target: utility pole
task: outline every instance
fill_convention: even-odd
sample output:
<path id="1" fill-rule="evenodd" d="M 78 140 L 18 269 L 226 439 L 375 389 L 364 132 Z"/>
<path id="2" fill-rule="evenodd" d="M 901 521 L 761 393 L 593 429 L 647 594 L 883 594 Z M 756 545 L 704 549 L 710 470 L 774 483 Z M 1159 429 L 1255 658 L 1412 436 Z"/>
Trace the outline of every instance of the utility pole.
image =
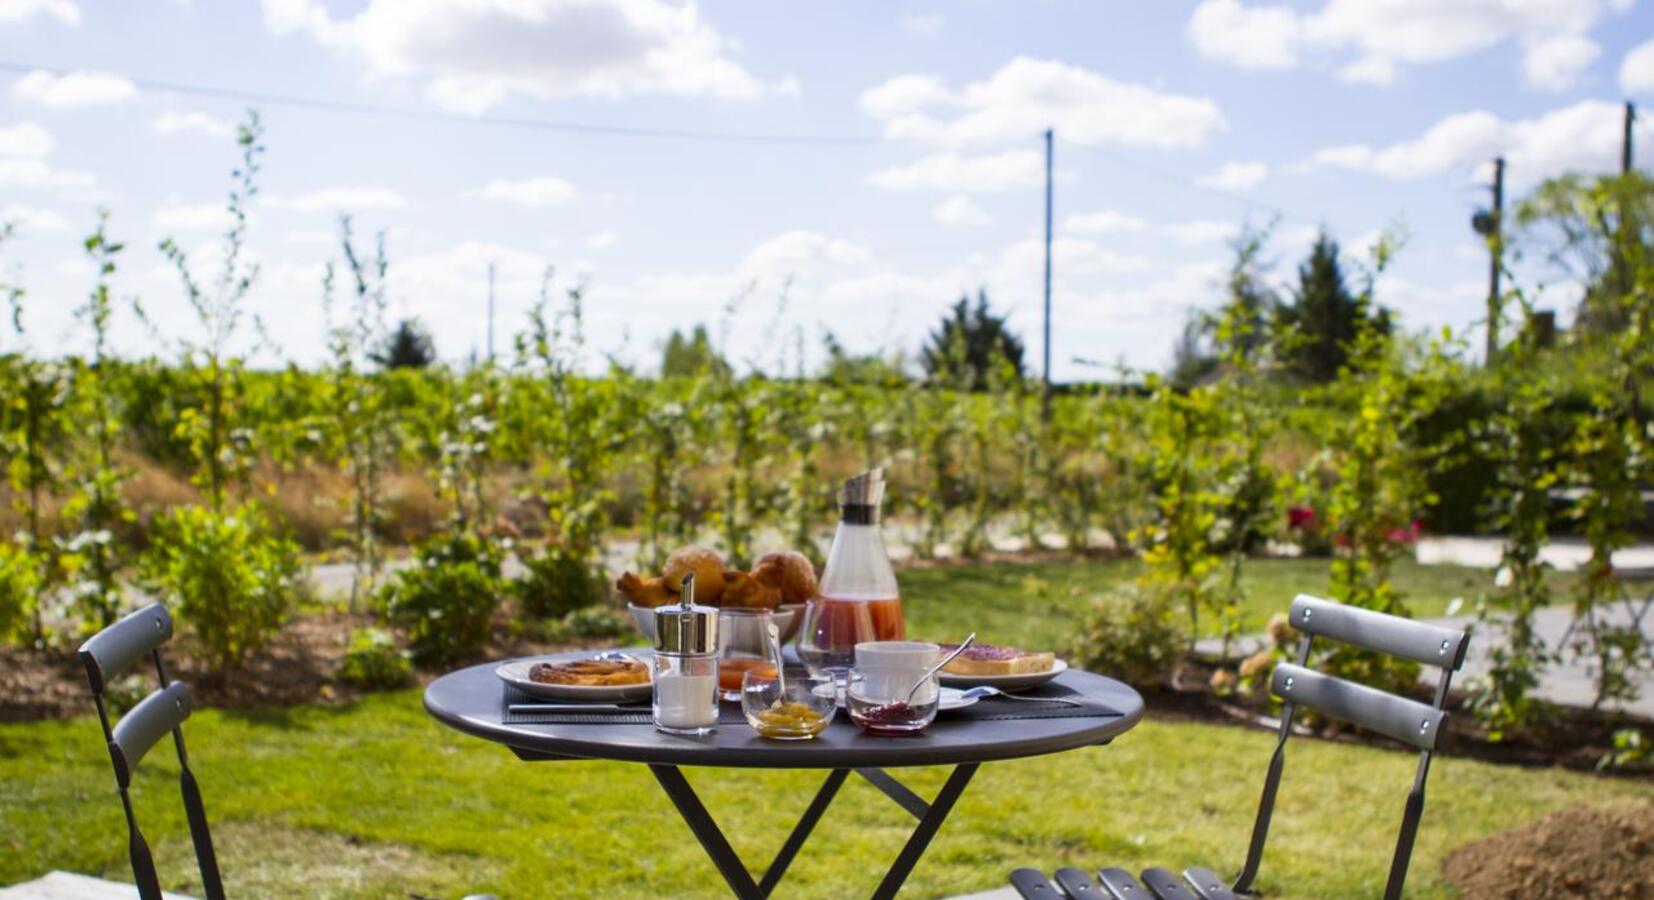
<path id="1" fill-rule="evenodd" d="M 1486 345 L 1484 365 L 1492 365 L 1499 347 L 1498 338 L 1500 319 L 1502 314 L 1501 277 L 1503 240 L 1502 224 L 1503 187 L 1505 160 L 1499 156 L 1494 162 L 1490 232 L 1488 236 L 1491 260 L 1487 314 Z"/>
<path id="2" fill-rule="evenodd" d="M 1626 101 L 1624 105 L 1621 164 L 1621 175 L 1630 174 L 1634 164 L 1633 157 L 1633 126 L 1636 116 L 1636 108 L 1634 102 Z"/>
<path id="3" fill-rule="evenodd" d="M 1043 387 L 1041 412 L 1043 421 L 1049 421 L 1051 398 L 1051 309 L 1052 263 L 1053 199 L 1052 177 L 1053 159 L 1053 129 L 1048 128 L 1044 133 L 1045 147 L 1045 216 L 1044 271 L 1043 376 Z"/>
<path id="4" fill-rule="evenodd" d="M 490 262 L 488 270 L 487 319 L 486 351 L 488 360 L 492 363 L 495 357 L 494 342 L 495 279 L 495 264 Z"/>

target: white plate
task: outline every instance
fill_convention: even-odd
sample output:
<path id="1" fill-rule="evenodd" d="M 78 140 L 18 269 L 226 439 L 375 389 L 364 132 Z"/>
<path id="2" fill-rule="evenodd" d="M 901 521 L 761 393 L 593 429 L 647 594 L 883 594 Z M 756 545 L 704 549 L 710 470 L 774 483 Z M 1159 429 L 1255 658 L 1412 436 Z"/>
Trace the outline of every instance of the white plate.
<path id="1" fill-rule="evenodd" d="M 967 688 L 979 686 L 991 686 L 1006 691 L 1026 690 L 1048 682 L 1066 670 L 1068 666 L 1063 660 L 1057 659 L 1049 670 L 1041 672 L 1009 675 L 966 675 L 954 674 L 944 671 L 939 674 L 939 679 L 944 685 L 960 688 Z"/>
<path id="2" fill-rule="evenodd" d="M 975 704 L 980 698 L 975 696 L 965 697 L 962 690 L 950 687 L 940 686 L 939 711 L 947 711 L 961 709 Z M 831 684 L 822 684 L 815 687 L 812 692 L 819 696 L 825 697 L 835 690 L 835 686 Z M 838 706 L 843 707 L 844 703 L 841 697 Z"/>
<path id="3" fill-rule="evenodd" d="M 590 701 L 609 701 L 646 699 L 652 696 L 652 684 L 646 681 L 640 684 L 609 686 L 592 686 L 549 684 L 534 681 L 528 676 L 532 666 L 540 662 L 565 662 L 572 661 L 567 657 L 528 657 L 503 663 L 494 670 L 497 676 L 530 696 L 542 699 Z"/>

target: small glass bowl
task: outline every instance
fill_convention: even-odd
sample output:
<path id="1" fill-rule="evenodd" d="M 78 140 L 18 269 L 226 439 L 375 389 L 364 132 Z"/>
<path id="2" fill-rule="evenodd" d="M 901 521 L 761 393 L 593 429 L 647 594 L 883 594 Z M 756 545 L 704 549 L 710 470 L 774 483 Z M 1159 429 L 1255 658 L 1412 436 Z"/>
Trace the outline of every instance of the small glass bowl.
<path id="1" fill-rule="evenodd" d="M 849 674 L 847 707 L 852 720 L 870 735 L 901 735 L 922 732 L 937 716 L 941 694 L 938 676 L 932 674 L 915 690 L 911 704 L 906 698 L 918 675 L 907 669 L 854 668 Z"/>
<path id="2" fill-rule="evenodd" d="M 781 680 L 774 675 L 774 671 L 747 671 L 743 676 L 741 695 L 742 711 L 749 725 L 763 737 L 780 740 L 808 740 L 825 730 L 836 713 L 835 693 L 831 690 L 817 691 L 823 685 L 831 685 L 830 678 L 809 676 L 803 672 L 786 674 L 784 695 Z"/>

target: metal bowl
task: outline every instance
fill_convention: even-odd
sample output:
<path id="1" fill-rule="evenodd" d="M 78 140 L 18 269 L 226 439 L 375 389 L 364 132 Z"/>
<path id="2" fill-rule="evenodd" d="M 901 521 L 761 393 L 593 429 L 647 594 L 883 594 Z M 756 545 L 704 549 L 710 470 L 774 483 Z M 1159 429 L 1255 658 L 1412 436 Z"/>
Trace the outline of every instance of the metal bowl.
<path id="1" fill-rule="evenodd" d="M 802 622 L 802 612 L 804 604 L 784 604 L 773 611 L 782 644 L 786 644 L 793 638 Z M 655 639 L 654 616 L 654 608 L 628 604 L 628 609 L 638 630 L 652 643 Z"/>

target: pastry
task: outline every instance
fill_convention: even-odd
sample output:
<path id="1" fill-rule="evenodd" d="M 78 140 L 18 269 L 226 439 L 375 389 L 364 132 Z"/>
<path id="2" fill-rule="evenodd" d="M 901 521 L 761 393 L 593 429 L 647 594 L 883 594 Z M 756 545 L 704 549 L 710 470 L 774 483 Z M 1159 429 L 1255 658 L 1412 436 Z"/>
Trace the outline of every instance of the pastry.
<path id="1" fill-rule="evenodd" d="M 616 588 L 635 606 L 652 608 L 675 602 L 679 592 L 667 586 L 663 578 L 644 579 L 634 573 L 625 572 L 616 583 Z"/>
<path id="2" fill-rule="evenodd" d="M 980 676 L 993 676 L 1037 673 L 1049 671 L 1054 666 L 1054 653 L 1046 652 L 1040 653 L 1025 651 L 1010 646 L 976 643 L 952 660 L 943 668 L 943 672 L 957 675 Z M 944 654 L 952 651 L 953 646 L 942 645 L 941 650 Z"/>
<path id="3" fill-rule="evenodd" d="M 662 580 L 673 592 L 677 591 L 685 575 L 691 572 L 695 574 L 694 589 L 694 599 L 697 604 L 718 605 L 724 589 L 724 561 L 721 555 L 712 549 L 696 545 L 681 548 L 670 555 L 665 564 Z"/>
<path id="4" fill-rule="evenodd" d="M 531 667 L 529 676 L 532 681 L 547 684 L 586 686 L 614 686 L 644 684 L 650 681 L 648 669 L 643 663 L 629 659 L 589 659 L 560 663 L 537 663 Z"/>
<path id="5" fill-rule="evenodd" d="M 730 608 L 775 609 L 782 601 L 782 594 L 779 587 L 759 579 L 756 575 L 732 570 L 724 573 L 725 584 L 719 604 L 722 608 Z"/>
<path id="6" fill-rule="evenodd" d="M 794 604 L 803 603 L 815 597 L 818 591 L 817 577 L 813 566 L 807 557 L 796 551 L 775 551 L 759 557 L 751 571 L 754 578 L 779 590 L 782 603 Z"/>

